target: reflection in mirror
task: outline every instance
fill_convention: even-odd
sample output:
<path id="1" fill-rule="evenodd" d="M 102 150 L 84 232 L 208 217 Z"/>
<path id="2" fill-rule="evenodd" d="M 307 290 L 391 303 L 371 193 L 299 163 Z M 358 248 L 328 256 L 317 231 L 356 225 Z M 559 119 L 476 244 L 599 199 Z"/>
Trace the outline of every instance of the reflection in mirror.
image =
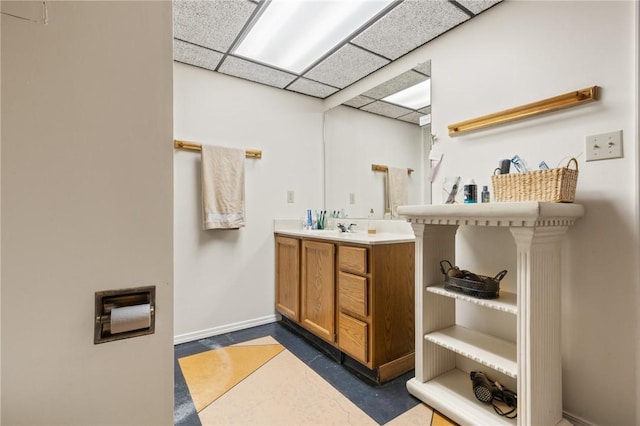
<path id="1" fill-rule="evenodd" d="M 386 187 L 388 173 L 372 170 L 372 164 L 383 165 L 391 168 L 414 169 L 408 176 L 406 187 L 408 204 L 421 204 L 430 202 L 430 186 L 425 182 L 424 171 L 431 140 L 430 60 L 330 110 L 325 112 L 325 210 L 331 211 L 343 209 L 350 218 L 365 218 L 373 208 L 376 219 L 390 215 Z M 418 98 L 414 95 L 407 96 L 407 90 L 413 87 L 417 88 Z"/>
<path id="2" fill-rule="evenodd" d="M 427 61 L 410 70 L 403 73 L 343 103 L 345 105 L 364 111 L 420 125 L 420 118 L 426 115 L 430 120 L 431 106 L 430 92 L 431 80 L 431 62 Z"/>

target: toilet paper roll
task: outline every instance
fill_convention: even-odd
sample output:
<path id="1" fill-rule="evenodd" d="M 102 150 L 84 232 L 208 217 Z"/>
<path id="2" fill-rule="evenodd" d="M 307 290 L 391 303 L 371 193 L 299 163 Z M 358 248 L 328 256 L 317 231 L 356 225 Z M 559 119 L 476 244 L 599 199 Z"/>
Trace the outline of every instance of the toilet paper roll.
<path id="1" fill-rule="evenodd" d="M 142 329 L 150 327 L 151 319 L 150 304 L 142 304 L 117 308 L 113 308 L 111 311 L 110 324 L 111 334 L 113 334 Z"/>

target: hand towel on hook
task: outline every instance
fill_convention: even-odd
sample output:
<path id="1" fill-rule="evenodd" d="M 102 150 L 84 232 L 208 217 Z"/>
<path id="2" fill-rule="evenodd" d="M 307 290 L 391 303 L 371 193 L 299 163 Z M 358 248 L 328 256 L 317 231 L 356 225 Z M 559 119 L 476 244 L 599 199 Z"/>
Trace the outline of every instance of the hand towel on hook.
<path id="1" fill-rule="evenodd" d="M 245 206 L 244 169 L 245 153 L 242 149 L 203 145 L 201 151 L 202 161 L 201 170 L 202 190 L 203 224 L 204 229 L 237 229 L 245 226 Z"/>

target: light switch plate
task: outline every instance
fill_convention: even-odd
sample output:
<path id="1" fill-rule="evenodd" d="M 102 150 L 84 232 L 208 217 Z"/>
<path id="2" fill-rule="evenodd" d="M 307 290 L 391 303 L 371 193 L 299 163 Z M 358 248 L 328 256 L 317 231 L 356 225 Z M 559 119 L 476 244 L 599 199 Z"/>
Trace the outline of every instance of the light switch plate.
<path id="1" fill-rule="evenodd" d="M 292 190 L 288 190 L 287 193 L 287 202 L 290 203 L 294 203 L 294 191 Z"/>
<path id="2" fill-rule="evenodd" d="M 622 130 L 596 135 L 586 136 L 585 141 L 586 162 L 592 161 L 609 159 L 622 157 Z"/>

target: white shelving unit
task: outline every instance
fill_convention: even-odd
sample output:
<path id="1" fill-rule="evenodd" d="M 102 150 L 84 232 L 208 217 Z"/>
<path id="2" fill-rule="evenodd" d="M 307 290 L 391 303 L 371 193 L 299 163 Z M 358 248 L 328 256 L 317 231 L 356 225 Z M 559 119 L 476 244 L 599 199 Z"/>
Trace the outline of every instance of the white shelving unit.
<path id="1" fill-rule="evenodd" d="M 407 218 L 412 225 L 416 238 L 416 314 L 415 377 L 406 384 L 410 393 L 460 424 L 551 425 L 567 423 L 562 417 L 562 395 L 560 337 L 561 242 L 569 226 L 585 213 L 582 205 L 538 202 L 505 203 L 405 206 L 399 207 L 399 214 Z M 444 290 L 439 263 L 443 258 L 455 263 L 455 236 L 459 226 L 508 227 L 516 242 L 517 270 L 516 293 L 500 292 L 500 298 L 493 300 L 483 300 Z M 455 361 L 460 357 L 478 363 L 486 368 L 485 372 L 491 377 L 492 371 L 517 380 L 518 418 L 510 419 L 497 415 L 491 405 L 480 403 L 473 394 L 469 373 L 462 363 Z M 512 315 L 516 323 L 517 337 L 514 343 L 456 324 L 456 300 Z"/>

